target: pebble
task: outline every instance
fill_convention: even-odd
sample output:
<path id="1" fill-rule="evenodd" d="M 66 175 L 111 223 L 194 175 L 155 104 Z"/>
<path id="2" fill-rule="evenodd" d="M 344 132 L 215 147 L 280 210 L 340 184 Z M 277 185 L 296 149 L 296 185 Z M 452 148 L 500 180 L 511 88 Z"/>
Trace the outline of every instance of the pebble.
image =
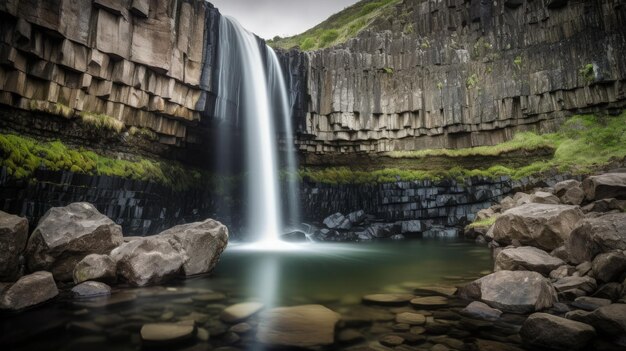
<path id="1" fill-rule="evenodd" d="M 185 340 L 192 337 L 196 329 L 192 326 L 180 325 L 178 324 L 164 323 L 162 324 L 147 324 L 142 327 L 140 332 L 142 340 L 150 342 L 167 343 Z"/>
<path id="2" fill-rule="evenodd" d="M 424 325 L 426 322 L 426 318 L 424 315 L 416 313 L 406 312 L 405 313 L 401 313 L 396 316 L 396 322 L 399 323 L 405 323 L 411 325 Z"/>

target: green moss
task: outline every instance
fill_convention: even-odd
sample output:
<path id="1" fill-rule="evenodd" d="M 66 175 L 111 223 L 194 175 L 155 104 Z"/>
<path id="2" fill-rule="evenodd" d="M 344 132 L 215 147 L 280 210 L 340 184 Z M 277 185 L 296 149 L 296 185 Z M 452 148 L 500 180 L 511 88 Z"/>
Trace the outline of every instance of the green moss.
<path id="1" fill-rule="evenodd" d="M 390 67 L 384 67 L 383 70 L 386 74 L 393 75 L 394 73 L 394 69 Z"/>
<path id="2" fill-rule="evenodd" d="M 355 4 L 332 16 L 317 26 L 305 32 L 298 35 L 286 38 L 274 38 L 267 43 L 274 48 L 289 49 L 296 47 L 300 47 L 300 49 L 306 51 L 324 48 L 343 43 L 349 39 L 354 37 L 371 24 L 376 19 L 386 14 L 392 6 L 401 2 L 403 0 L 364 0 Z"/>
<path id="3" fill-rule="evenodd" d="M 513 62 L 518 69 L 521 69 L 522 63 L 522 58 L 521 56 L 517 56 L 514 60 Z"/>
<path id="4" fill-rule="evenodd" d="M 507 158 L 513 152 L 531 153 L 545 149 L 551 149 L 555 151 L 551 158 L 516 167 L 500 165 L 493 165 L 485 169 L 471 169 L 456 167 L 424 170 L 391 168 L 369 171 L 357 170 L 345 167 L 316 170 L 312 169 L 301 170 L 300 176 L 312 181 L 331 184 L 339 184 L 382 183 L 399 181 L 453 179 L 462 180 L 468 177 L 477 176 L 492 178 L 503 176 L 519 179 L 556 169 L 562 172 L 570 172 L 576 174 L 585 174 L 614 160 L 626 158 L 626 111 L 618 116 L 606 116 L 584 115 L 572 117 L 555 133 L 541 135 L 531 132 L 518 133 L 512 140 L 498 145 L 453 150 L 443 149 L 386 153 L 386 156 L 397 159 L 416 159 L 414 163 L 427 162 L 429 157 L 465 158 L 470 157 L 500 157 Z"/>
<path id="5" fill-rule="evenodd" d="M 6 167 L 10 175 L 20 179 L 26 179 L 32 177 L 35 170 L 41 168 L 58 171 L 65 170 L 85 174 L 115 176 L 158 183 L 176 190 L 183 190 L 196 186 L 202 182 L 205 177 L 200 171 L 184 168 L 180 163 L 159 161 L 143 158 L 137 158 L 130 160 L 117 159 L 100 155 L 88 150 L 71 148 L 59 141 L 41 142 L 30 138 L 9 134 L 0 134 L 0 166 Z"/>
<path id="6" fill-rule="evenodd" d="M 469 90 L 470 89 L 477 85 L 479 81 L 478 76 L 474 73 L 466 79 L 466 86 Z"/>
<path id="7" fill-rule="evenodd" d="M 468 225 L 467 228 L 472 228 L 489 227 L 495 223 L 498 217 L 494 216 L 489 218 L 481 220 L 478 220 Z"/>
<path id="8" fill-rule="evenodd" d="M 139 137 L 150 141 L 154 141 L 158 140 L 158 135 L 154 132 L 151 130 L 147 128 L 138 128 L 133 126 L 129 128 L 129 134 L 132 136 Z"/>
<path id="9" fill-rule="evenodd" d="M 102 114 L 98 114 L 87 112 L 81 112 L 79 116 L 84 124 L 89 125 L 93 127 L 97 130 L 107 130 L 114 131 L 120 133 L 124 129 L 125 125 L 123 122 L 118 120 L 113 117 L 106 115 Z"/>
<path id="10" fill-rule="evenodd" d="M 589 83 L 593 82 L 595 78 L 595 72 L 594 65 L 590 63 L 585 65 L 579 69 L 579 74 L 583 79 Z"/>

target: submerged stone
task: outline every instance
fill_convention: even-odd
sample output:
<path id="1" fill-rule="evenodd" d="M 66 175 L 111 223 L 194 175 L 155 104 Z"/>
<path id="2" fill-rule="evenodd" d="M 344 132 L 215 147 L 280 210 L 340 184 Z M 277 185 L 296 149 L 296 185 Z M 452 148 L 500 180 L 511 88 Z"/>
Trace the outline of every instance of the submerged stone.
<path id="1" fill-rule="evenodd" d="M 177 324 L 165 323 L 160 324 L 147 324 L 142 327 L 140 333 L 143 341 L 155 343 L 174 343 L 190 339 L 195 335 L 196 330 L 194 326 L 189 326 Z"/>
<path id="2" fill-rule="evenodd" d="M 244 321 L 261 311 L 264 307 L 263 303 L 255 302 L 246 302 L 233 305 L 228 307 L 222 312 L 221 317 L 222 320 L 228 323 L 236 323 Z"/>

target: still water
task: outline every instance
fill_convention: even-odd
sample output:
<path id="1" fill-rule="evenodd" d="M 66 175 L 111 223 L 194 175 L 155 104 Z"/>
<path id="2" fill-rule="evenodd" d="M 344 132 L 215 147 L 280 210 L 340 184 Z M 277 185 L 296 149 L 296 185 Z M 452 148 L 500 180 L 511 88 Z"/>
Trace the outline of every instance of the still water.
<path id="1" fill-rule="evenodd" d="M 213 275 L 175 282 L 166 286 L 140 289 L 120 289 L 107 299 L 77 301 L 64 294 L 55 301 L 41 307 L 15 315 L 0 315 L 0 350 L 144 350 L 139 332 L 143 324 L 195 320 L 197 326 L 210 334 L 210 340 L 199 336 L 181 345 L 169 345 L 167 350 L 206 350 L 230 345 L 230 350 L 254 349 L 254 335 L 235 335 L 229 331 L 230 325 L 220 321 L 221 311 L 228 305 L 251 300 L 263 302 L 267 307 L 319 303 L 337 311 L 360 305 L 362 295 L 374 293 L 408 292 L 420 285 L 454 285 L 475 279 L 493 267 L 489 250 L 471 243 L 454 241 L 433 241 L 418 240 L 364 244 L 319 244 L 301 245 L 280 250 L 252 250 L 250 246 L 231 245 L 224 254 Z M 224 293 L 224 298 L 206 299 L 211 292 Z"/>

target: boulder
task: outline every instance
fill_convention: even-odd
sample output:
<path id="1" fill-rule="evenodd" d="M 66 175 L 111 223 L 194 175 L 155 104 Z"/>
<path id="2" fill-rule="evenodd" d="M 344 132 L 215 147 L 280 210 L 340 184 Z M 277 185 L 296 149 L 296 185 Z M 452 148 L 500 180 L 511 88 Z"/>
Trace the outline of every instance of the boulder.
<path id="1" fill-rule="evenodd" d="M 20 275 L 22 271 L 20 261 L 20 257 L 24 251 L 28 238 L 28 221 L 24 218 L 8 214 L 4 212 L 0 211 L 0 281 L 15 281 Z"/>
<path id="2" fill-rule="evenodd" d="M 42 218 L 28 241 L 25 257 L 30 271 L 42 270 L 51 271 L 56 279 L 62 281 L 68 281 L 72 280 L 75 266 L 85 257 L 90 254 L 106 254 L 123 243 L 121 227 L 102 214 L 92 205 L 88 203 L 74 203 L 64 207 L 51 208 Z"/>
<path id="3" fill-rule="evenodd" d="M 529 196 L 531 197 L 530 198 L 530 202 L 532 203 L 545 204 L 550 204 L 557 205 L 561 203 L 558 197 L 550 193 L 541 191 L 539 191 Z"/>
<path id="4" fill-rule="evenodd" d="M 347 217 L 348 219 L 353 226 L 362 224 L 365 220 L 367 218 L 367 214 L 362 210 L 361 210 L 350 213 Z"/>
<path id="5" fill-rule="evenodd" d="M 402 221 L 400 225 L 401 225 L 401 232 L 402 234 L 413 233 L 418 233 L 423 231 L 422 222 L 418 220 L 411 220 L 409 221 Z"/>
<path id="6" fill-rule="evenodd" d="M 617 214 L 610 214 L 594 218 L 587 218 L 582 220 L 573 230 L 567 241 L 567 248 L 570 255 L 570 262 L 577 264 L 587 261 L 592 261 L 596 255 L 617 250 L 626 250 L 626 213 L 619 213 Z"/>
<path id="7" fill-rule="evenodd" d="M 52 274 L 48 272 L 40 271 L 22 277 L 16 282 L 0 293 L 0 309 L 16 311 L 43 303 L 57 296 L 59 292 Z"/>
<path id="8" fill-rule="evenodd" d="M 486 304 L 482 302 L 478 301 L 474 301 L 464 308 L 460 313 L 466 316 L 473 318 L 488 320 L 498 320 L 502 313 L 502 311 L 490 307 Z"/>
<path id="9" fill-rule="evenodd" d="M 187 259 L 181 252 L 180 244 L 171 242 L 168 238 L 156 236 L 133 241 L 124 244 L 111 252 L 111 256 L 117 264 L 117 270 L 118 276 L 130 284 L 136 286 L 144 286 L 158 284 L 162 283 L 174 277 L 180 273 L 184 263 Z"/>
<path id="10" fill-rule="evenodd" d="M 613 302 L 615 302 L 621 298 L 623 293 L 626 292 L 623 287 L 622 284 L 614 282 L 615 283 L 611 283 L 605 284 L 598 288 L 596 292 L 591 296 L 598 298 L 607 299 Z"/>
<path id="11" fill-rule="evenodd" d="M 74 283 L 79 284 L 86 281 L 97 281 L 107 283 L 115 283 L 117 279 L 117 266 L 115 261 L 108 255 L 103 255 L 93 254 L 87 256 L 76 265 L 73 274 Z"/>
<path id="12" fill-rule="evenodd" d="M 303 306 L 285 307 L 277 308 L 264 312 L 261 317 L 257 333 L 257 338 L 261 343 L 274 346 L 312 349 L 334 344 L 335 327 L 341 316 L 330 309 L 320 305 L 305 305 Z"/>
<path id="13" fill-rule="evenodd" d="M 563 244 L 576 224 L 583 216 L 583 214 L 579 207 L 566 205 L 554 205 L 530 203 L 516 208 L 511 209 L 502 214 L 496 221 L 493 228 L 494 240 L 508 245 L 517 240 L 521 245 L 538 247 L 538 248 L 549 251 L 557 248 Z"/>
<path id="14" fill-rule="evenodd" d="M 585 194 L 583 190 L 579 187 L 575 187 L 570 189 L 564 194 L 564 195 L 560 197 L 560 199 L 563 204 L 572 205 L 581 205 L 583 202 L 585 198 Z"/>
<path id="15" fill-rule="evenodd" d="M 592 263 L 593 276 L 600 282 L 608 283 L 609 282 L 621 281 L 626 273 L 626 254 L 617 251 L 615 252 L 604 253 L 595 257 Z"/>
<path id="16" fill-rule="evenodd" d="M 228 323 L 237 323 L 242 322 L 261 311 L 264 307 L 263 303 L 255 302 L 246 302 L 233 305 L 228 307 L 222 312 L 221 317 L 222 320 Z"/>
<path id="17" fill-rule="evenodd" d="M 613 304 L 601 307 L 590 313 L 567 315 L 573 319 L 584 322 L 594 326 L 598 333 L 615 336 L 621 336 L 626 335 L 626 304 Z"/>
<path id="18" fill-rule="evenodd" d="M 579 309 L 589 311 L 593 311 L 601 307 L 606 306 L 611 304 L 611 300 L 599 298 L 583 296 L 575 299 L 571 306 Z"/>
<path id="19" fill-rule="evenodd" d="M 626 199 L 626 173 L 609 173 L 590 177 L 589 177 L 583 181 L 582 186 L 586 196 L 587 200 L 592 201 L 609 198 Z"/>
<path id="20" fill-rule="evenodd" d="M 111 288 L 107 285 L 100 282 L 88 281 L 80 284 L 71 289 L 73 296 L 80 299 L 89 298 L 99 297 L 111 295 Z"/>
<path id="21" fill-rule="evenodd" d="M 581 182 L 571 179 L 573 180 L 568 180 L 557 183 L 554 187 L 555 193 L 556 196 L 561 197 L 568 191 L 574 188 L 581 188 Z"/>
<path id="22" fill-rule="evenodd" d="M 554 270 L 550 272 L 549 277 L 554 280 L 556 280 L 567 277 L 573 275 L 573 273 L 577 271 L 574 267 L 566 265 L 563 265 Z"/>
<path id="23" fill-rule="evenodd" d="M 596 290 L 597 286 L 596 280 L 590 277 L 586 276 L 584 277 L 570 276 L 558 280 L 553 284 L 555 289 L 560 292 L 576 289 L 579 289 L 583 291 L 588 294 Z"/>
<path id="24" fill-rule="evenodd" d="M 501 200 L 500 204 L 501 208 L 501 212 L 506 212 L 506 211 L 515 207 L 516 207 L 516 201 L 512 198 L 509 196 L 508 196 Z"/>
<path id="25" fill-rule="evenodd" d="M 520 335 L 524 344 L 530 347 L 546 348 L 565 351 L 574 350 L 584 350 L 595 336 L 595 330 L 592 326 L 579 322 L 559 317 L 544 313 L 534 313 L 524 323 L 520 331 Z"/>
<path id="26" fill-rule="evenodd" d="M 539 273 L 526 271 L 499 271 L 479 279 L 467 285 L 460 290 L 460 296 L 466 298 L 483 301 L 490 306 L 506 312 L 517 313 L 526 313 L 533 312 L 549 308 L 557 301 L 557 295 L 555 290 L 551 283 Z"/>
<path id="27" fill-rule="evenodd" d="M 347 230 L 351 228 L 352 226 L 350 220 L 340 213 L 336 213 L 334 214 L 329 216 L 325 219 L 324 219 L 323 223 L 327 228 L 332 229 L 343 229 Z"/>
<path id="28" fill-rule="evenodd" d="M 495 271 L 507 270 L 511 271 L 526 270 L 537 272 L 545 276 L 549 276 L 550 272 L 561 266 L 565 265 L 565 262 L 558 258 L 552 256 L 546 252 L 536 248 L 528 246 L 524 247 L 512 248 L 506 248 L 497 255 L 495 263 Z"/>
<path id="29" fill-rule="evenodd" d="M 170 238 L 179 245 L 173 245 L 183 250 L 181 253 L 184 257 L 183 271 L 186 276 L 208 273 L 214 269 L 222 253 L 227 245 L 229 236 L 228 229 L 221 223 L 211 219 L 204 221 L 176 226 L 159 234 L 158 237 Z"/>

